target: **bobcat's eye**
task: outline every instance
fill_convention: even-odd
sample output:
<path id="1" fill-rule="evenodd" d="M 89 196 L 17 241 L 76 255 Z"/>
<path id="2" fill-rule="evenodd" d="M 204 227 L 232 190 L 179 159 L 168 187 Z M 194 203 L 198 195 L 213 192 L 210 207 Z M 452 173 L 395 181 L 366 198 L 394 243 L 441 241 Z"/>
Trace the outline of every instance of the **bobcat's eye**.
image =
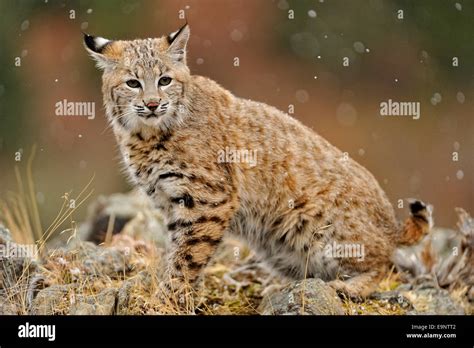
<path id="1" fill-rule="evenodd" d="M 126 83 L 129 87 L 134 88 L 140 88 L 141 86 L 140 82 L 137 80 L 131 79 L 133 80 L 130 80 L 126 81 Z"/>
<path id="2" fill-rule="evenodd" d="M 159 79 L 158 84 L 160 86 L 164 86 L 169 85 L 172 80 L 170 77 L 164 76 Z"/>

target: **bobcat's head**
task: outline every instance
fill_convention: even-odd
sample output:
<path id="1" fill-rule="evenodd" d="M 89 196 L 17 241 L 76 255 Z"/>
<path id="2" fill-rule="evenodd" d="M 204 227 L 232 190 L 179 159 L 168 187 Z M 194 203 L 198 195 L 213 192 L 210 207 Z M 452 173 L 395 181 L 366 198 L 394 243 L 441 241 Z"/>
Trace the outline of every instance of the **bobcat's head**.
<path id="1" fill-rule="evenodd" d="M 152 127 L 167 130 L 174 122 L 179 122 L 186 107 L 183 97 L 186 85 L 190 77 L 190 72 L 186 64 L 186 47 L 190 34 L 189 27 L 186 23 L 182 28 L 166 37 L 128 41 L 120 40 L 114 41 L 99 37 L 95 37 L 85 34 L 84 41 L 87 50 L 97 62 L 97 66 L 103 70 L 103 83 L 102 90 L 108 119 L 115 125 L 127 131 L 139 130 L 144 127 Z"/>

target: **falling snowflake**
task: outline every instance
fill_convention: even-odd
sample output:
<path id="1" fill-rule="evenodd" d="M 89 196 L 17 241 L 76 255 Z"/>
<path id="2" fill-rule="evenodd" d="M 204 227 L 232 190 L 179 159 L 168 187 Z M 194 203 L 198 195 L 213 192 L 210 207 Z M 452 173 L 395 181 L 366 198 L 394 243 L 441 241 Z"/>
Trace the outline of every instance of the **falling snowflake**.
<path id="1" fill-rule="evenodd" d="M 285 0 L 280 0 L 277 5 L 279 9 L 283 10 L 287 10 L 289 7 L 289 5 L 287 1 Z"/>
<path id="2" fill-rule="evenodd" d="M 317 38 L 310 32 L 300 32 L 292 35 L 290 39 L 291 47 L 294 53 L 295 53 L 299 56 L 306 58 L 312 58 L 317 56 L 320 51 L 319 43 Z"/>
<path id="3" fill-rule="evenodd" d="M 243 33 L 239 30 L 238 29 L 234 29 L 230 34 L 230 36 L 232 40 L 237 42 L 242 40 L 243 36 Z"/>
<path id="4" fill-rule="evenodd" d="M 437 92 L 435 93 L 434 94 L 430 100 L 432 105 L 436 106 L 436 105 L 442 101 L 442 97 L 440 93 Z"/>
<path id="5" fill-rule="evenodd" d="M 343 102 L 338 107 L 336 111 L 336 118 L 339 124 L 343 126 L 352 126 L 356 123 L 357 119 L 357 112 L 356 110 L 351 104 Z"/>
<path id="6" fill-rule="evenodd" d="M 309 95 L 307 91 L 303 89 L 296 91 L 295 96 L 298 102 L 302 103 L 306 103 L 309 99 Z"/>
<path id="7" fill-rule="evenodd" d="M 317 16 L 317 14 L 315 10 L 309 10 L 308 12 L 308 16 L 311 18 L 316 18 Z"/>
<path id="8" fill-rule="evenodd" d="M 23 21 L 21 25 L 21 29 L 22 31 L 26 31 L 29 28 L 30 24 L 29 20 L 24 20 L 26 21 Z"/>
<path id="9" fill-rule="evenodd" d="M 36 200 L 38 203 L 39 204 L 44 204 L 45 200 L 45 197 L 43 193 L 41 192 L 37 192 L 36 195 Z"/>
<path id="10" fill-rule="evenodd" d="M 358 53 L 364 53 L 365 49 L 365 47 L 363 43 L 359 41 L 355 42 L 354 42 L 353 46 L 355 51 Z"/>

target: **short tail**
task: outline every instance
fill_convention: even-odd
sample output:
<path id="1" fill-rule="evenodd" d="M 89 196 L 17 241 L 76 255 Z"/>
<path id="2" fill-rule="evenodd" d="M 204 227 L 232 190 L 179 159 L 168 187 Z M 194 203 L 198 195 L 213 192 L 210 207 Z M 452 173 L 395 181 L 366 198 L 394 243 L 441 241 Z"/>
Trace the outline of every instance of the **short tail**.
<path id="1" fill-rule="evenodd" d="M 433 209 L 432 205 L 426 205 L 423 201 L 412 199 L 408 199 L 410 212 L 410 215 L 403 225 L 397 243 L 404 246 L 412 245 L 418 242 L 430 231 L 433 226 L 433 219 L 432 215 Z"/>

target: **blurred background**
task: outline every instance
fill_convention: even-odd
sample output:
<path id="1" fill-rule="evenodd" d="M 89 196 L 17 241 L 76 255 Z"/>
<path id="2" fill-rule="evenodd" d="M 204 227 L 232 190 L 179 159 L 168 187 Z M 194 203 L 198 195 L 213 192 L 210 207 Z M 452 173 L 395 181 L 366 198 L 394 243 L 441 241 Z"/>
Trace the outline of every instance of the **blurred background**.
<path id="1" fill-rule="evenodd" d="M 43 223 L 47 227 L 58 212 L 65 192 L 79 193 L 95 173 L 92 185 L 94 192 L 87 203 L 91 202 L 99 195 L 130 190 L 121 172 L 115 140 L 105 120 L 102 102 L 100 73 L 83 48 L 81 31 L 113 39 L 129 39 L 160 36 L 176 30 L 185 22 L 179 15 L 185 13 L 191 28 L 188 60 L 192 73 L 210 77 L 239 96 L 265 102 L 288 112 L 290 104 L 294 107 L 294 116 L 323 136 L 372 172 L 395 205 L 400 198 L 417 197 L 435 205 L 435 224 L 451 227 L 456 223 L 454 207 L 460 206 L 473 213 L 474 129 L 474 1 L 458 0 L 397 1 L 393 0 L 297 0 L 191 0 L 127 1 L 1 0 L 0 8 L 0 199 L 10 191 L 18 191 L 15 175 L 15 165 L 24 174 L 34 144 L 37 148 L 32 167 L 36 198 Z M 417 120 L 407 117 L 380 117 L 380 103 L 389 100 L 421 103 L 421 117 Z M 55 115 L 55 103 L 63 100 L 96 103 L 96 117 L 92 120 L 82 117 L 60 117 Z M 79 221 L 85 216 L 85 205 L 74 212 L 73 219 Z M 407 209 L 396 209 L 398 215 L 404 218 Z M 349 66 L 343 66 L 343 57 L 349 58 Z"/>

